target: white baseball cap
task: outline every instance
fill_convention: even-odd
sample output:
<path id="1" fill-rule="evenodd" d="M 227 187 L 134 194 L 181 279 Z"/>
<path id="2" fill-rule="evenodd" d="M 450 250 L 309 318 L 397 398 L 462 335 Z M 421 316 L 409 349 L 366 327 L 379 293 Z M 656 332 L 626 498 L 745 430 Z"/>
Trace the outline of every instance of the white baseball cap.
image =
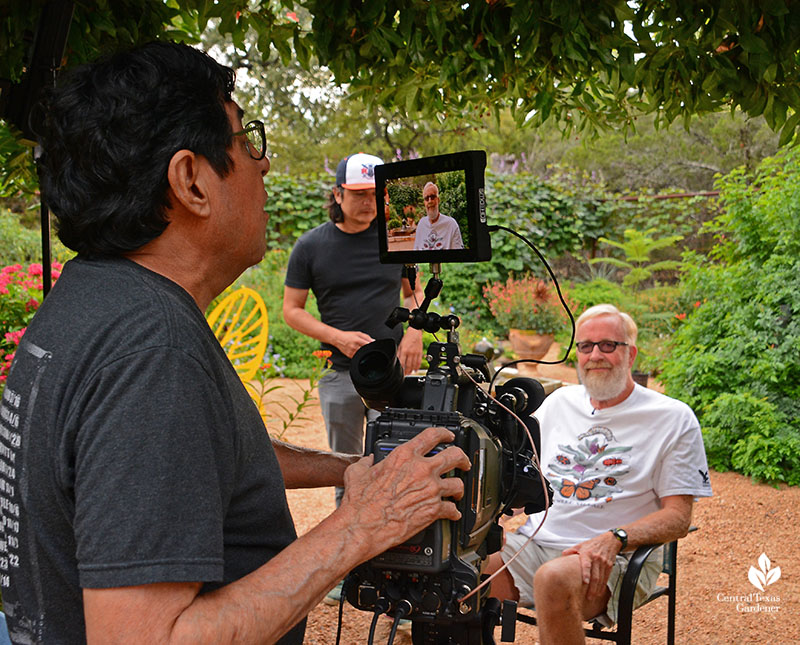
<path id="1" fill-rule="evenodd" d="M 374 167 L 377 165 L 382 165 L 383 161 L 376 156 L 363 153 L 356 153 L 345 158 L 338 164 L 336 174 L 336 185 L 351 190 L 363 190 L 375 188 Z"/>

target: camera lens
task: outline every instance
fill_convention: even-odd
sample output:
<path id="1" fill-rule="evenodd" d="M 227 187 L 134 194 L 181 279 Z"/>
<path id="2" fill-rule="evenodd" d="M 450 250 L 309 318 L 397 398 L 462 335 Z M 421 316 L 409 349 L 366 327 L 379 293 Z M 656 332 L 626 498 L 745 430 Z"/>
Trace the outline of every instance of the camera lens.
<path id="1" fill-rule="evenodd" d="M 382 380 L 390 369 L 390 366 L 385 355 L 379 352 L 369 352 L 359 361 L 358 368 L 359 373 L 363 376 L 364 380 L 370 383 L 378 382 Z"/>
<path id="2" fill-rule="evenodd" d="M 369 402 L 386 405 L 390 404 L 394 397 L 402 386 L 404 377 L 403 368 L 396 356 L 396 346 L 394 340 L 388 338 L 376 341 L 362 347 L 356 352 L 351 361 L 350 373 L 353 384 L 359 395 Z"/>

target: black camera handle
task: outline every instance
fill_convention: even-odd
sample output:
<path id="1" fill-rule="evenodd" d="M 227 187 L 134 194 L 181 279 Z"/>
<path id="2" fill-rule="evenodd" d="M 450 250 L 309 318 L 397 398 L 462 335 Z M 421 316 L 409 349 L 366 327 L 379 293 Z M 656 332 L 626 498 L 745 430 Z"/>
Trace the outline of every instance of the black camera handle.
<path id="1" fill-rule="evenodd" d="M 460 324 L 460 319 L 455 314 L 449 314 L 445 316 L 427 310 L 433 300 L 438 296 L 442 289 L 443 283 L 439 277 L 440 269 L 440 264 L 430 264 L 432 275 L 424 290 L 425 297 L 420 306 L 412 311 L 402 307 L 395 308 L 386 321 L 386 325 L 391 328 L 406 321 L 413 328 L 435 333 L 439 330 L 453 332 Z"/>

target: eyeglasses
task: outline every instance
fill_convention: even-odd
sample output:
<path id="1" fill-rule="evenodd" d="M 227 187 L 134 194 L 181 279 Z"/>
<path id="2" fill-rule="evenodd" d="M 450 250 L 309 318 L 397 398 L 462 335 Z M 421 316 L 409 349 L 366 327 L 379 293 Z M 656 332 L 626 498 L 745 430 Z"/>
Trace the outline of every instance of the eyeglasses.
<path id="1" fill-rule="evenodd" d="M 261 160 L 267 155 L 267 144 L 264 124 L 259 120 L 254 120 L 247 123 L 243 130 L 233 133 L 233 136 L 245 135 L 245 140 L 248 151 L 251 157 L 255 160 Z"/>
<path id="2" fill-rule="evenodd" d="M 628 343 L 609 340 L 603 340 L 598 342 L 584 341 L 577 342 L 575 346 L 578 352 L 585 354 L 590 354 L 595 346 L 599 348 L 601 352 L 606 354 L 613 353 L 618 346 L 628 346 Z"/>
<path id="3" fill-rule="evenodd" d="M 438 195 L 434 194 L 430 194 L 430 195 L 424 197 L 423 200 L 426 201 L 433 200 L 438 198 Z"/>

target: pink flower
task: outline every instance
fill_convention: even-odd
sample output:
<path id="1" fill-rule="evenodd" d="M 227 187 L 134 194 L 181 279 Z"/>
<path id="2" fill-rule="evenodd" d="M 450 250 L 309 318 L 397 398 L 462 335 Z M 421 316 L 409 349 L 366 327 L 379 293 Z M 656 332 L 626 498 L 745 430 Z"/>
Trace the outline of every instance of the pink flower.
<path id="1" fill-rule="evenodd" d="M 43 268 L 41 264 L 34 263 L 29 265 L 28 272 L 29 276 L 41 276 L 43 273 Z"/>
<path id="2" fill-rule="evenodd" d="M 27 328 L 22 329 L 17 331 L 11 332 L 7 332 L 4 337 L 5 337 L 6 341 L 10 342 L 16 345 L 18 345 L 26 329 Z"/>

